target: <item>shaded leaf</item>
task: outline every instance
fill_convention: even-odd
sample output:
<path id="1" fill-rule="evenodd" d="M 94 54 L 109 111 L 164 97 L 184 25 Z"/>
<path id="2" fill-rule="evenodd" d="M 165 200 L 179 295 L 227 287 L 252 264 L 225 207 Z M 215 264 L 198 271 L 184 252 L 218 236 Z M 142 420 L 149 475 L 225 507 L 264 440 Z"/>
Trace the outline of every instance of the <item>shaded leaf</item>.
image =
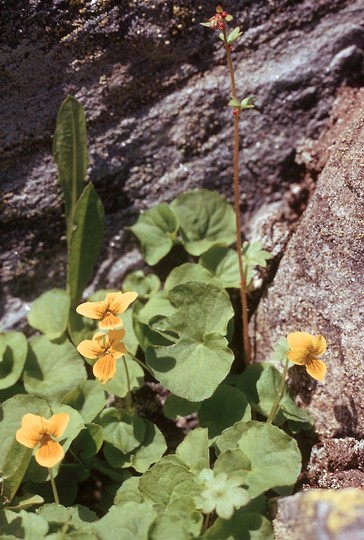
<path id="1" fill-rule="evenodd" d="M 32 327 L 40 331 L 47 336 L 51 341 L 61 337 L 67 329 L 68 320 L 70 305 L 70 298 L 67 292 L 62 289 L 53 289 L 44 293 L 34 301 L 30 311 L 27 316 L 28 322 Z"/>

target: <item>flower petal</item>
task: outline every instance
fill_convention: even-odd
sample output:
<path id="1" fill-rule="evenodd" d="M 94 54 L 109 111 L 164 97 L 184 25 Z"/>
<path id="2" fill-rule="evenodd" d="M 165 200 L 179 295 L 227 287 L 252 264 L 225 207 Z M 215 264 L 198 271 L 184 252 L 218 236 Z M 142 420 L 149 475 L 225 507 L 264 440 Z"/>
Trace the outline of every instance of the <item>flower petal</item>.
<path id="1" fill-rule="evenodd" d="M 306 365 L 306 369 L 309 375 L 315 379 L 319 381 L 323 381 L 326 373 L 326 364 L 322 361 L 318 359 L 313 359 L 308 363 Z"/>
<path id="2" fill-rule="evenodd" d="M 114 377 L 116 372 L 116 361 L 114 357 L 109 354 L 105 354 L 94 364 L 93 369 L 94 376 L 103 384 Z"/>
<path id="3" fill-rule="evenodd" d="M 105 301 L 93 302 L 88 301 L 79 305 L 76 309 L 76 312 L 86 317 L 94 319 L 102 319 L 106 310 Z"/>
<path id="4" fill-rule="evenodd" d="M 120 314 L 124 312 L 133 301 L 137 298 L 138 294 L 135 292 L 128 292 L 124 293 L 119 292 L 115 293 L 107 293 L 105 303 L 108 303 L 108 309 L 115 314 Z"/>
<path id="5" fill-rule="evenodd" d="M 97 358 L 105 352 L 105 347 L 103 343 L 102 339 L 97 338 L 92 340 L 85 340 L 80 343 L 77 347 L 78 352 L 83 356 L 87 358 L 93 359 Z"/>
<path id="6" fill-rule="evenodd" d="M 306 356 L 308 353 L 307 349 L 303 348 L 297 348 L 289 351 L 287 355 L 289 360 L 294 364 L 303 365 L 305 364 L 305 360 Z"/>
<path id="7" fill-rule="evenodd" d="M 288 334 L 287 339 L 290 349 L 294 349 L 298 348 L 303 349 L 308 349 L 308 347 L 312 347 L 313 343 L 313 337 L 311 334 L 304 332 L 296 332 Z"/>
<path id="8" fill-rule="evenodd" d="M 22 421 L 22 426 L 16 433 L 16 440 L 28 448 L 34 448 L 41 440 L 44 434 L 46 429 L 46 425 L 45 420 L 43 417 L 29 413 L 23 416 Z"/>
<path id="9" fill-rule="evenodd" d="M 59 413 L 54 415 L 48 420 L 47 425 L 47 434 L 56 437 L 61 437 L 66 429 L 69 422 L 70 418 L 69 414 L 65 413 Z"/>
<path id="10" fill-rule="evenodd" d="M 44 467 L 51 468 L 64 458 L 64 451 L 62 447 L 58 442 L 48 439 L 39 447 L 35 454 L 35 459 L 39 465 Z"/>
<path id="11" fill-rule="evenodd" d="M 112 313 L 107 312 L 106 314 L 99 323 L 99 328 L 104 329 L 114 329 L 120 327 L 123 323 L 121 319 Z"/>
<path id="12" fill-rule="evenodd" d="M 326 338 L 320 335 L 316 335 L 318 336 L 313 336 L 313 354 L 320 356 L 324 354 L 326 350 Z"/>

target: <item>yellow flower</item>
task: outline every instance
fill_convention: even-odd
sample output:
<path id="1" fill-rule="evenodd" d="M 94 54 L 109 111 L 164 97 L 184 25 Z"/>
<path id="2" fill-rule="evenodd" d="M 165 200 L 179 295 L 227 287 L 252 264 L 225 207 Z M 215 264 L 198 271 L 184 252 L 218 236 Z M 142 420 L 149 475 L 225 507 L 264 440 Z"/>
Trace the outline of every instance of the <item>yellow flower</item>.
<path id="1" fill-rule="evenodd" d="M 64 451 L 61 445 L 57 442 L 53 440 L 53 437 L 60 437 L 64 432 L 68 424 L 70 418 L 67 413 L 59 413 L 54 415 L 49 419 L 29 413 L 24 415 L 22 419 L 22 427 L 16 433 L 16 440 L 21 444 L 29 448 L 34 448 L 38 445 L 40 445 L 35 454 L 35 458 L 38 464 L 44 467 L 51 468 L 64 458 Z"/>
<path id="2" fill-rule="evenodd" d="M 128 292 L 124 293 L 120 292 L 114 293 L 107 293 L 105 300 L 96 302 L 86 302 L 79 305 L 76 309 L 77 313 L 90 318 L 100 320 L 99 327 L 103 329 L 113 329 L 122 326 L 122 320 L 117 315 L 122 314 L 137 297 L 139 295 L 135 292 Z"/>
<path id="3" fill-rule="evenodd" d="M 326 341 L 324 337 L 320 335 L 314 336 L 305 332 L 295 332 L 289 334 L 287 337 L 288 344 L 290 348 L 288 355 L 288 359 L 295 364 L 304 365 L 308 373 L 315 379 L 321 381 L 324 379 L 326 371 L 326 366 L 324 362 L 316 357 L 325 354 L 326 348 Z"/>
<path id="4" fill-rule="evenodd" d="M 95 334 L 91 340 L 84 340 L 77 346 L 77 350 L 85 357 L 91 359 L 99 358 L 93 367 L 93 372 L 95 376 L 101 383 L 105 383 L 112 378 L 113 378 L 116 372 L 116 360 L 124 355 L 127 351 L 123 342 L 121 342 L 125 334 L 125 329 L 119 330 L 111 330 L 106 334 L 99 332 Z"/>

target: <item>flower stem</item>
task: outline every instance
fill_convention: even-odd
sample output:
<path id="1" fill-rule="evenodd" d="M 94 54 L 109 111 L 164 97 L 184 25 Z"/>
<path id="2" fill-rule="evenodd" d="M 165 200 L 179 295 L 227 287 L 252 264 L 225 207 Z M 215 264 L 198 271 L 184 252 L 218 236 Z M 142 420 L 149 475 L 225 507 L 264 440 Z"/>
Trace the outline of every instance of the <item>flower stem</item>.
<path id="1" fill-rule="evenodd" d="M 58 491 L 57 490 L 55 480 L 53 475 L 52 468 L 48 468 L 51 483 L 54 499 L 56 504 L 60 504 L 59 501 Z"/>
<path id="2" fill-rule="evenodd" d="M 237 251 L 238 255 L 240 282 L 241 287 L 240 289 L 242 316 L 243 339 L 245 363 L 249 364 L 251 360 L 249 335 L 248 330 L 248 308 L 247 295 L 246 270 L 244 272 L 241 237 L 240 199 L 239 172 L 239 113 L 234 116 L 234 151 L 233 166 L 234 188 L 234 204 L 236 228 Z M 232 98 L 237 99 L 235 77 L 233 64 L 229 46 L 227 39 L 226 27 L 224 26 L 223 32 L 224 40 L 224 45 L 226 53 L 231 83 Z"/>
<path id="3" fill-rule="evenodd" d="M 289 361 L 287 357 L 286 361 L 282 374 L 279 390 L 278 391 L 276 397 L 269 415 L 267 419 L 267 423 L 270 424 L 272 423 L 275 417 L 279 407 L 283 392 L 287 373 L 289 364 Z"/>
<path id="4" fill-rule="evenodd" d="M 128 391 L 126 398 L 127 398 L 127 405 L 129 410 L 132 410 L 132 399 L 131 388 L 130 377 L 128 368 L 127 363 L 125 357 L 122 357 L 126 373 L 126 375 Z"/>
<path id="5" fill-rule="evenodd" d="M 135 356 L 128 352 L 128 355 L 142 367 L 146 370 L 154 377 L 154 374 L 150 368 L 142 361 Z"/>

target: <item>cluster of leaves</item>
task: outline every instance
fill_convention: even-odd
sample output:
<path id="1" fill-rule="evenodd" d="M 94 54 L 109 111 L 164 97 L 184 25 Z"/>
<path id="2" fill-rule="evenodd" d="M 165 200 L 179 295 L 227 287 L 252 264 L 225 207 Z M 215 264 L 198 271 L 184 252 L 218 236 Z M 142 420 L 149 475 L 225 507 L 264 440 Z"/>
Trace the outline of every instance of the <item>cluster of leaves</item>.
<path id="1" fill-rule="evenodd" d="M 296 441 L 287 433 L 310 428 L 313 423 L 305 411 L 298 409 L 285 387 L 281 407 L 273 425 L 254 420 L 269 414 L 280 379 L 279 372 L 270 364 L 251 366 L 239 377 L 231 378 L 230 371 L 234 356 L 229 347 L 234 311 L 226 288 L 239 287 L 237 253 L 230 246 L 235 240 L 234 210 L 216 193 L 201 189 L 180 195 L 170 204 L 161 204 L 143 213 L 131 229 L 141 242 L 146 262 L 153 266 L 179 243 L 195 260 L 173 268 L 162 286 L 158 275 L 135 272 L 125 279 L 122 290 L 138 292 L 138 301 L 123 315 L 128 375 L 119 361 L 115 377 L 104 385 L 93 379 L 76 348 L 82 339 L 90 339 L 96 323 L 77 315 L 75 307 L 92 272 L 100 243 L 104 211 L 92 185 L 83 186 L 87 163 L 86 130 L 82 108 L 74 98 L 67 98 L 59 112 L 55 141 L 55 155 L 65 196 L 68 246 L 67 290 L 54 289 L 45 293 L 35 301 L 28 315 L 28 324 L 39 332 L 28 340 L 22 332 L 9 332 L 0 336 L 0 397 L 1 401 L 0 440 L 1 503 L 0 532 L 7 538 L 48 538 L 106 539 L 113 535 L 120 540 L 133 538 L 146 540 L 255 538 L 263 540 L 272 538 L 272 527 L 266 516 L 265 491 L 270 490 L 280 495 L 290 493 L 300 472 L 301 458 Z M 70 420 L 61 441 L 67 457 L 53 469 L 62 505 L 51 504 L 48 471 L 37 464 L 30 449 L 22 446 L 15 440 L 15 433 L 27 412 L 48 417 L 59 412 L 68 413 Z M 136 408 L 128 407 L 126 396 L 144 385 L 144 371 L 133 358 L 140 354 L 153 374 L 171 393 L 163 406 L 166 419 L 195 413 L 200 426 L 189 432 L 174 454 L 166 455 L 167 443 L 161 430 L 151 421 L 140 416 Z M 104 484 L 104 498 L 93 509 L 77 504 L 79 487 L 90 489 L 100 478 Z M 243 247 L 248 282 L 256 265 L 265 266 L 268 255 L 258 243 Z M 90 300 L 103 299 L 106 291 L 98 291 Z M 210 527 L 206 529 L 206 515 L 211 513 Z M 281 358 L 285 359 L 288 352 L 281 347 Z"/>

